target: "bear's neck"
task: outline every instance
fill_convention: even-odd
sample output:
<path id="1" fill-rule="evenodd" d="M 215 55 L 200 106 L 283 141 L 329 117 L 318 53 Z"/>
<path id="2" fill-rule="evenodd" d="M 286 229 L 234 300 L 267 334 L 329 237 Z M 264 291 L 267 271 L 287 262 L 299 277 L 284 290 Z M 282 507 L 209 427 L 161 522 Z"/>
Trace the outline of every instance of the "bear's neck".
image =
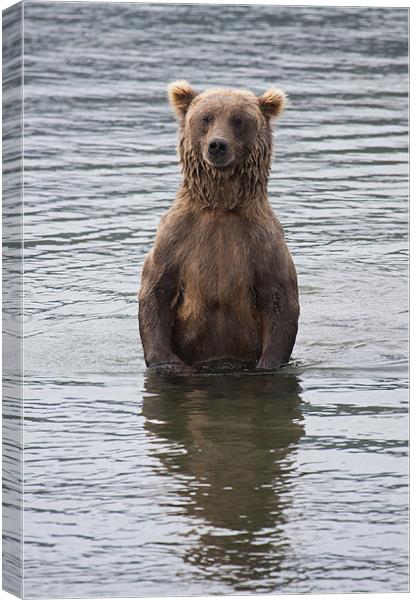
<path id="1" fill-rule="evenodd" d="M 210 210 L 222 212 L 237 211 L 243 210 L 268 201 L 268 194 L 267 189 L 271 158 L 271 148 L 263 148 L 252 154 L 249 160 L 245 163 L 221 170 L 212 167 L 195 155 L 193 151 L 182 141 L 179 145 L 183 178 L 179 195 L 196 204 L 203 210 Z"/>

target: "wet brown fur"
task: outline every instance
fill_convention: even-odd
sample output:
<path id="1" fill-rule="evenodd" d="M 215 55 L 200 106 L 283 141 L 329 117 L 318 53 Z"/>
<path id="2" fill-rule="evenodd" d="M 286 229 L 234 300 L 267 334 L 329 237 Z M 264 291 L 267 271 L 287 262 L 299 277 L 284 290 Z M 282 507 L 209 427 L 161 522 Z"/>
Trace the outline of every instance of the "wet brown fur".
<path id="1" fill-rule="evenodd" d="M 147 366 L 166 370 L 178 370 L 213 366 L 222 369 L 244 366 L 260 369 L 273 369 L 288 361 L 296 338 L 299 309 L 296 271 L 285 241 L 282 227 L 272 210 L 268 200 L 267 185 L 272 155 L 272 137 L 270 121 L 282 111 L 285 100 L 284 93 L 272 89 L 259 98 L 250 92 L 219 89 L 197 94 L 187 82 L 177 82 L 169 88 L 170 101 L 179 120 L 179 136 L 178 151 L 181 159 L 183 180 L 172 207 L 161 219 L 154 245 L 144 264 L 139 298 L 140 306 L 139 315 L 140 331 Z M 225 159 L 231 161 L 224 167 L 211 164 L 207 144 L 215 137 L 227 140 L 229 147 Z M 209 124 L 202 120 L 209 116 Z"/>

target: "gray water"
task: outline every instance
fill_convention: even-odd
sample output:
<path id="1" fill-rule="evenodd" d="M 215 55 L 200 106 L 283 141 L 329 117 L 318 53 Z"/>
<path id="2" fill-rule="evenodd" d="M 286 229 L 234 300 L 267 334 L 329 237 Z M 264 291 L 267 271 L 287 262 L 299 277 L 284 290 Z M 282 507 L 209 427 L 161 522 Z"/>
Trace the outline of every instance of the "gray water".
<path id="1" fill-rule="evenodd" d="M 407 591 L 408 586 L 407 393 L 407 127 L 407 11 L 403 9 L 306 7 L 29 3 L 25 3 L 24 189 L 25 279 L 24 583 L 26 597 L 181 595 L 243 593 Z M 283 224 L 299 275 L 301 302 L 300 333 L 290 365 L 276 375 L 167 377 L 146 375 L 136 319 L 140 271 L 161 215 L 169 208 L 180 178 L 175 149 L 175 123 L 166 99 L 166 83 L 186 77 L 197 89 L 218 85 L 248 88 L 259 94 L 274 84 L 289 93 L 290 105 L 277 124 L 274 165 L 269 185 L 271 202 Z"/>

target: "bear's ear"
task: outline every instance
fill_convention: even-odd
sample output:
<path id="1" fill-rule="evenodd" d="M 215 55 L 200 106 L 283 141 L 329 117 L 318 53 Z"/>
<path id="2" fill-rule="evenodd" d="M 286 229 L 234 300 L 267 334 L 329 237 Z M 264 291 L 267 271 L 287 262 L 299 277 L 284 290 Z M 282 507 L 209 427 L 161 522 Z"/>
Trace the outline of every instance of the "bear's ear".
<path id="1" fill-rule="evenodd" d="M 180 81 L 175 81 L 168 86 L 169 101 L 177 116 L 180 119 L 184 118 L 193 99 L 198 95 L 187 81 L 184 80 Z"/>
<path id="2" fill-rule="evenodd" d="M 281 114 L 286 104 L 287 100 L 287 96 L 283 91 L 276 89 L 270 89 L 258 98 L 260 108 L 262 112 L 265 116 L 269 118 L 276 117 Z"/>

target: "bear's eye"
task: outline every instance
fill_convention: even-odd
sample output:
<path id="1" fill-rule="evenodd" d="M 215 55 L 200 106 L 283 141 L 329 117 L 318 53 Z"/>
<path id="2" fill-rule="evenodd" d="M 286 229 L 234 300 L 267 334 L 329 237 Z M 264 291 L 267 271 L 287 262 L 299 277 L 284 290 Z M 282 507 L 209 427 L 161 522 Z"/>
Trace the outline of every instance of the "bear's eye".
<path id="1" fill-rule="evenodd" d="M 232 120 L 232 124 L 235 128 L 239 128 L 241 127 L 243 122 L 241 117 L 233 117 Z"/>
<path id="2" fill-rule="evenodd" d="M 208 115 L 204 115 L 202 118 L 202 122 L 205 124 L 209 124 L 211 120 L 211 117 Z"/>

